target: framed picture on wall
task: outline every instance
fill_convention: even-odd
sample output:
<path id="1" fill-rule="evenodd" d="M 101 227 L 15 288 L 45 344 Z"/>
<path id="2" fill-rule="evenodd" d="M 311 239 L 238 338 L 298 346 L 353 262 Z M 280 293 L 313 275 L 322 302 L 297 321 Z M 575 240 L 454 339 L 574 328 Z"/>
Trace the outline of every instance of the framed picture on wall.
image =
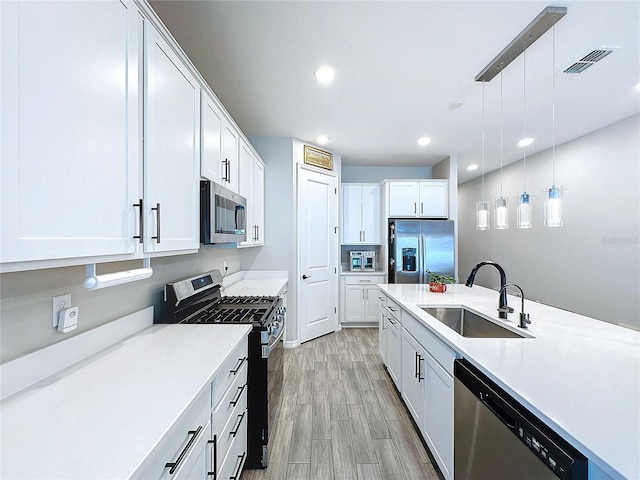
<path id="1" fill-rule="evenodd" d="M 304 145 L 304 163 L 307 164 L 312 165 L 329 170 L 332 170 L 333 166 L 333 158 L 332 153 L 324 151 L 309 145 Z"/>

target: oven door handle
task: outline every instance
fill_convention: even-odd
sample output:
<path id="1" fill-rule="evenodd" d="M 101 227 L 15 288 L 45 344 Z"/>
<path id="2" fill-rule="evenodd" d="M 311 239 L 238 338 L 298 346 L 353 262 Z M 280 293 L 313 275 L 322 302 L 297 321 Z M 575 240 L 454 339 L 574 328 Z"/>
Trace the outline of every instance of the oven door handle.
<path id="1" fill-rule="evenodd" d="M 277 344 L 282 338 L 284 333 L 284 326 L 283 326 L 275 340 L 269 342 L 268 348 L 267 351 L 267 357 L 264 358 L 268 358 L 268 357 Z"/>

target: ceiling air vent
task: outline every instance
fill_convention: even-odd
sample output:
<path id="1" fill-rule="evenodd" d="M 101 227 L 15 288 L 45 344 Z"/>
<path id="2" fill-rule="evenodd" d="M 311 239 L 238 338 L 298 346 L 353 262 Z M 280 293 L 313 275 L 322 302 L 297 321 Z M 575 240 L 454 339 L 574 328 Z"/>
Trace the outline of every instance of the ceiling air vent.
<path id="1" fill-rule="evenodd" d="M 609 55 L 613 51 L 615 47 L 597 47 L 585 55 L 579 60 L 570 65 L 569 67 L 564 70 L 564 73 L 571 74 L 577 74 L 582 72 L 597 62 Z"/>

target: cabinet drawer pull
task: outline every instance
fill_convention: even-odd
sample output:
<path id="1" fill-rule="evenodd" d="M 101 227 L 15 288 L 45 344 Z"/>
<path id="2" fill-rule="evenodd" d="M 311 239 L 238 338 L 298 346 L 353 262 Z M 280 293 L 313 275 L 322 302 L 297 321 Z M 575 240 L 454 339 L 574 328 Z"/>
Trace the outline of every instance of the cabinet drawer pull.
<path id="1" fill-rule="evenodd" d="M 212 471 L 207 472 L 207 476 L 213 476 L 213 480 L 216 480 L 217 476 L 217 434 L 214 434 L 213 439 L 208 441 L 209 444 L 213 444 L 212 451 L 213 449 L 213 456 Z"/>
<path id="2" fill-rule="evenodd" d="M 421 202 L 421 206 L 420 213 L 423 214 L 424 212 L 424 206 L 423 202 Z"/>
<path id="3" fill-rule="evenodd" d="M 161 233 L 160 220 L 161 215 L 160 210 L 160 205 L 161 204 L 157 203 L 155 208 L 151 208 L 152 211 L 156 211 L 156 217 L 157 235 L 150 238 L 155 239 L 158 244 L 161 242 L 160 231 Z"/>
<path id="4" fill-rule="evenodd" d="M 424 377 L 422 375 L 420 364 L 421 361 L 423 361 L 423 359 L 421 355 L 417 354 L 417 351 L 416 353 L 418 362 L 417 363 L 417 378 L 419 383 L 422 380 L 424 380 Z"/>
<path id="5" fill-rule="evenodd" d="M 241 413 L 243 414 L 238 415 L 239 420 L 238 421 L 234 430 L 230 431 L 230 435 L 235 437 L 237 434 L 239 430 L 243 420 L 246 413 L 246 410 Z"/>
<path id="6" fill-rule="evenodd" d="M 239 387 L 238 388 L 238 392 L 236 396 L 230 403 L 230 405 L 235 407 L 239 401 L 242 396 L 244 390 L 247 385 L 246 382 L 243 386 Z"/>
<path id="7" fill-rule="evenodd" d="M 139 243 L 143 244 L 144 240 L 144 218 L 143 199 L 139 199 L 139 203 L 135 204 L 132 205 L 135 207 L 139 207 L 139 235 L 133 236 L 134 239 L 139 239 Z"/>
<path id="8" fill-rule="evenodd" d="M 180 454 L 178 458 L 175 462 L 169 462 L 165 464 L 165 468 L 170 468 L 169 474 L 173 474 L 195 441 L 203 427 L 199 426 L 197 430 L 192 430 L 188 431 L 188 435 L 192 436 L 185 447 Z"/>
<path id="9" fill-rule="evenodd" d="M 242 455 L 238 455 L 239 462 L 235 472 L 230 478 L 229 476 L 229 480 L 238 480 L 240 476 L 241 470 L 246 452 L 242 452 L 244 453 Z"/>
<path id="10" fill-rule="evenodd" d="M 395 313 L 397 310 L 394 308 L 390 306 L 388 306 L 389 310 L 390 310 Z"/>
<path id="11" fill-rule="evenodd" d="M 417 212 L 417 204 L 418 203 L 414 202 L 414 214 L 418 213 Z"/>
<path id="12" fill-rule="evenodd" d="M 230 370 L 230 372 L 231 374 L 236 375 L 241 368 L 243 364 L 247 359 L 247 357 L 243 357 L 238 360 L 238 363 L 234 369 Z"/>

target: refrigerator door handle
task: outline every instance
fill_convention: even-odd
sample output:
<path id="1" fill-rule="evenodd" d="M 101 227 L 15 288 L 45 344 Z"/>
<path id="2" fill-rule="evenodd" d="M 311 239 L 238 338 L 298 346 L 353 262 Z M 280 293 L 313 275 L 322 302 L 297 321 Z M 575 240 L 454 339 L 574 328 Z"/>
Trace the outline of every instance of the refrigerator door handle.
<path id="1" fill-rule="evenodd" d="M 418 239 L 418 257 L 417 268 L 419 269 L 419 273 L 418 280 L 420 284 L 424 284 L 424 262 L 423 247 L 424 237 L 420 228 L 420 233 Z"/>

